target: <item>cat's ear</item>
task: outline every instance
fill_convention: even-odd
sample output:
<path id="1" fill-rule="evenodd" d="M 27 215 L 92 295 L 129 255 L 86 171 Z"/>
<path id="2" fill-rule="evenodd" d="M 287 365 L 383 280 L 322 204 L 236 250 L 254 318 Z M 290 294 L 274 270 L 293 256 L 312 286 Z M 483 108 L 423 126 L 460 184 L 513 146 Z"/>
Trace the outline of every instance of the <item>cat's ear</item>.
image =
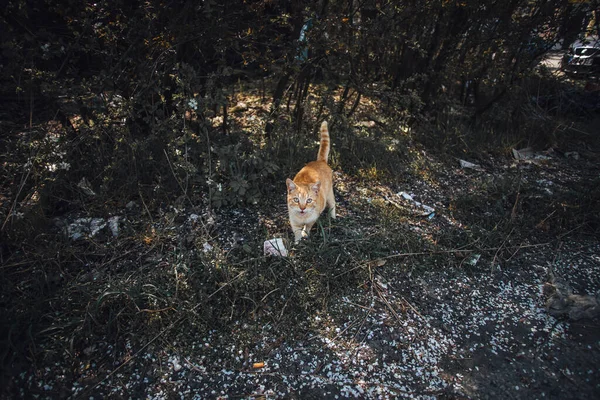
<path id="1" fill-rule="evenodd" d="M 316 194 L 318 194 L 321 185 L 320 181 L 317 181 L 316 183 L 311 186 L 311 190 Z"/>
<path id="2" fill-rule="evenodd" d="M 297 188 L 296 184 L 291 180 L 292 179 L 287 178 L 286 182 L 288 189 L 289 192 L 296 190 Z"/>

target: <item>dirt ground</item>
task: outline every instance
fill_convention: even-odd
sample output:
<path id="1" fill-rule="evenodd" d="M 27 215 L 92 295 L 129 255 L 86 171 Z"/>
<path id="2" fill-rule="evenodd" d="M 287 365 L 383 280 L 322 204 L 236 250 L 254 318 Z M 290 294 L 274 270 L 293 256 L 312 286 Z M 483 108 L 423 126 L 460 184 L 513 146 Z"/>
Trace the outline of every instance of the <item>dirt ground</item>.
<path id="1" fill-rule="evenodd" d="M 600 170 L 597 153 L 584 149 L 576 153 L 537 152 L 518 160 L 508 157 L 470 160 L 474 165 L 438 161 L 423 153 L 434 177 L 412 177 L 399 185 L 378 185 L 336 171 L 336 194 L 340 218 L 334 222 L 324 217 L 310 239 L 291 247 L 282 193 L 256 206 L 210 212 L 206 209 L 170 208 L 152 226 L 164 236 L 160 245 L 141 248 L 104 239 L 104 254 L 83 260 L 77 273 L 64 272 L 44 309 L 53 311 L 44 318 L 24 357 L 5 356 L 3 398 L 293 398 L 457 398 L 588 399 L 600 397 L 600 336 L 598 296 L 600 292 L 600 242 L 584 228 L 598 221 L 583 220 L 557 236 L 552 231 L 571 222 L 567 208 L 587 206 L 568 202 L 573 191 L 595 190 Z M 289 257 L 262 257 L 262 242 L 270 237 L 283 237 L 291 248 Z M 142 207 L 130 204 L 121 214 L 131 233 L 143 215 Z M 221 283 L 210 287 L 208 277 L 216 276 Z M 84 246 L 95 237 L 77 241 L 73 246 Z M 89 294 L 82 301 L 77 290 Z M 16 342 L 9 352 L 20 348 Z"/>

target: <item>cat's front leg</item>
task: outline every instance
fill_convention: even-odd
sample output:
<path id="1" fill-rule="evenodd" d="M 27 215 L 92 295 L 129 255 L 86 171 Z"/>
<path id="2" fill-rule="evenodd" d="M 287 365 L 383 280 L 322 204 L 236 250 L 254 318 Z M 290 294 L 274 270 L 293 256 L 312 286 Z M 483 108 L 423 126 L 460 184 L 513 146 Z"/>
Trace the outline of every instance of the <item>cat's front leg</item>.
<path id="1" fill-rule="evenodd" d="M 292 229 L 294 234 L 296 244 L 299 243 L 302 238 L 306 236 L 306 232 L 304 230 L 304 225 L 301 225 L 295 224 L 291 222 Z"/>
<path id="2" fill-rule="evenodd" d="M 335 219 L 336 219 L 336 213 L 335 202 L 332 207 L 331 205 L 329 208 L 329 212 L 330 218 Z"/>
<path id="3" fill-rule="evenodd" d="M 308 231 L 307 226 L 304 226 L 304 227 L 301 233 L 303 239 L 304 237 L 304 239 L 308 238 L 309 234 Z"/>
<path id="4" fill-rule="evenodd" d="M 311 230 L 316 221 L 316 220 L 311 222 L 307 222 L 304 233 L 304 234 L 307 239 L 310 233 L 310 229 Z"/>

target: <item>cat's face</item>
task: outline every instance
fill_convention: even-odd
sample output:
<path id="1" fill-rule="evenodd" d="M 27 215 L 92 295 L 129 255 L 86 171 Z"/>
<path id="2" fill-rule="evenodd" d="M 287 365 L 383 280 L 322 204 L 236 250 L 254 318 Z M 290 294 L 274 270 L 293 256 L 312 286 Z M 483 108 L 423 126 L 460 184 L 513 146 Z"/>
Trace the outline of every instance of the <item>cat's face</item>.
<path id="1" fill-rule="evenodd" d="M 307 186 L 294 183 L 290 178 L 286 181 L 288 189 L 287 200 L 289 212 L 301 217 L 311 215 L 317 210 L 318 193 L 320 186 L 320 182 Z"/>

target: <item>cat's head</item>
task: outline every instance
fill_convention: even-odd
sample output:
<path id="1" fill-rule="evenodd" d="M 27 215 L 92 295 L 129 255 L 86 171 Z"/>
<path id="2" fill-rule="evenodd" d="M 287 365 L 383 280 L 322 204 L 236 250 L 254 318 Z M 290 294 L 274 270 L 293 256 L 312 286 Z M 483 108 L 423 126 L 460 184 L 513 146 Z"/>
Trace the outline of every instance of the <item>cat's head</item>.
<path id="1" fill-rule="evenodd" d="M 319 181 L 318 182 L 306 185 L 298 184 L 288 178 L 286 181 L 288 191 L 287 194 L 287 201 L 290 212 L 296 213 L 299 215 L 308 215 L 314 213 L 317 206 L 318 193 L 321 185 Z"/>

